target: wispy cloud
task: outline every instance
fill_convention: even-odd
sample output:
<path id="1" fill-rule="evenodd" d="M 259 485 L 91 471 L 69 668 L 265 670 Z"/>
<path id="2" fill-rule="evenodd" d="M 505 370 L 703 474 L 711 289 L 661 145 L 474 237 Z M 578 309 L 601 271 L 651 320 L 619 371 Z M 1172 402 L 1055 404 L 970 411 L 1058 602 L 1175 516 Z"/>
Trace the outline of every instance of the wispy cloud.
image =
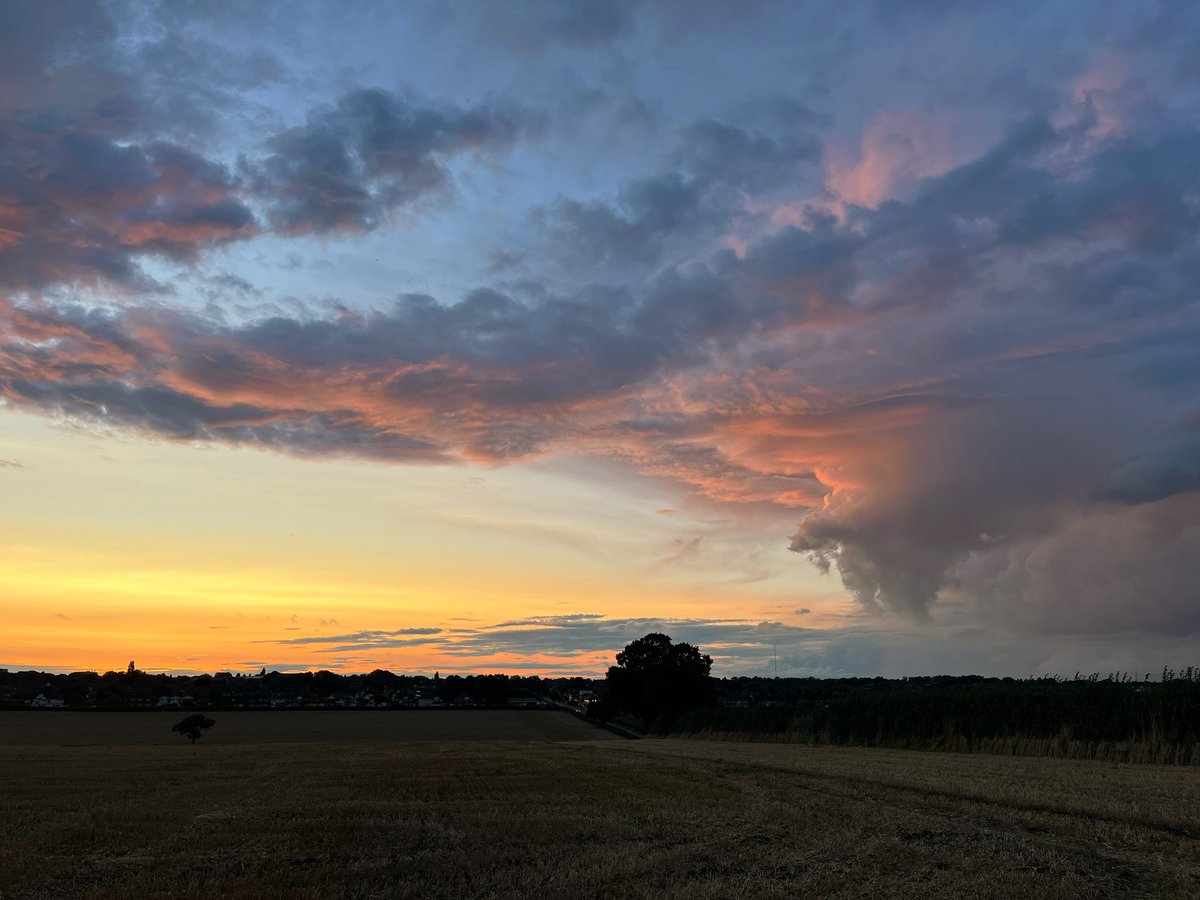
<path id="1" fill-rule="evenodd" d="M 811 634 L 810 630 L 775 622 L 757 622 L 717 619 L 615 618 L 592 613 L 540 616 L 506 621 L 471 629 L 410 628 L 389 630 L 370 630 L 330 636 L 307 636 L 270 642 L 289 645 L 316 645 L 322 653 L 348 653 L 369 650 L 429 647 L 447 655 L 484 657 L 489 655 L 522 656 L 567 656 L 619 650 L 627 643 L 651 631 L 670 630 L 677 639 L 698 642 L 717 651 L 764 646 Z"/>
<path id="2" fill-rule="evenodd" d="M 282 645 L 303 645 L 318 650 L 320 662 L 306 664 L 305 668 L 322 667 L 329 658 L 350 669 L 389 665 L 386 651 L 420 648 L 438 660 L 424 666 L 449 671 L 476 672 L 489 669 L 538 673 L 569 670 L 602 674 L 626 644 L 654 631 L 697 645 L 714 658 L 714 673 L 722 675 L 771 674 L 777 665 L 781 674 L 826 677 L 881 675 L 895 676 L 951 673 L 997 675 L 1070 674 L 1078 670 L 1145 671 L 1162 667 L 1162 660 L 1185 660 L 1192 651 L 1189 637 L 1146 637 L 1132 644 L 1122 635 L 1092 635 L 1067 644 L 1055 636 L 1030 635 L 1020 642 L 998 642 L 989 630 L 965 626 L 915 628 L 858 620 L 833 628 L 807 628 L 774 621 L 690 618 L 610 617 L 591 614 L 568 614 L 501 622 L 463 633 L 427 629 L 431 634 L 413 637 L 411 629 L 367 631 L 335 636 L 326 644 L 308 637 L 273 642 Z"/>

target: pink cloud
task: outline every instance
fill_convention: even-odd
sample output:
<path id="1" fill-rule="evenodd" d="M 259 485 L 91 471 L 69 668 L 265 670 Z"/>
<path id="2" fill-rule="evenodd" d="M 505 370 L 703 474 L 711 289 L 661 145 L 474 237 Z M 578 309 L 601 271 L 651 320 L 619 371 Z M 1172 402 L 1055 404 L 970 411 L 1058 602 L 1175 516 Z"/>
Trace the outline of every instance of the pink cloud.
<path id="1" fill-rule="evenodd" d="M 858 148 L 834 149 L 827 165 L 827 187 L 840 202 L 875 208 L 885 200 L 903 196 L 922 180 L 942 174 L 972 157 L 978 148 L 961 134 L 962 123 L 948 115 L 922 110 L 894 109 L 880 112 L 866 123 Z"/>

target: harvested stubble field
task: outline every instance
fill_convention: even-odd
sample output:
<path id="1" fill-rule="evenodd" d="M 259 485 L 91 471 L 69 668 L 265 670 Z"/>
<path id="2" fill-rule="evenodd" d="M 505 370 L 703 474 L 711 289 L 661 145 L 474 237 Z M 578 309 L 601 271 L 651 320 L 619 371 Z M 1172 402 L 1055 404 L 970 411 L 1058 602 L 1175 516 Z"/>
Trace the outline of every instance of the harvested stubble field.
<path id="1" fill-rule="evenodd" d="M 538 741 L 338 742 L 338 733 L 277 743 L 201 743 L 158 746 L 107 741 L 88 748 L 47 741 L 17 744 L 10 730 L 0 746 L 0 897 L 793 897 L 1200 897 L 1200 773 L 1197 769 L 796 745 L 731 744 L 678 740 L 548 742 Z M 494 722 L 476 718 L 475 738 L 488 737 Z M 230 714 L 213 714 L 228 731 Z"/>
<path id="2" fill-rule="evenodd" d="M 202 745 L 221 744 L 330 742 L 412 742 L 478 740 L 546 741 L 617 740 L 616 736 L 560 710 L 332 710 L 216 711 L 206 714 L 217 723 L 201 740 Z M 126 712 L 0 711 L 0 744 L 52 744 L 72 746 L 131 745 L 181 745 L 182 738 L 170 728 L 188 714 L 187 710 Z"/>

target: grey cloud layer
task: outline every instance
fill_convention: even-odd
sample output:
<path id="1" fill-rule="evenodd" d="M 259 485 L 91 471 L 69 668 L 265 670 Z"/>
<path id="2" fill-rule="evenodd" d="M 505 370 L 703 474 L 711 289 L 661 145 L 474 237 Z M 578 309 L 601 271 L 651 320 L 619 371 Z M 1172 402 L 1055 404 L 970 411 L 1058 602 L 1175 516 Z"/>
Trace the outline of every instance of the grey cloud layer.
<path id="1" fill-rule="evenodd" d="M 0 122 L 0 288 L 12 291 L 40 290 L 61 283 L 97 280 L 124 287 L 153 288 L 138 263 L 144 257 L 162 257 L 184 263 L 225 242 L 248 239 L 267 230 L 287 235 L 372 230 L 397 210 L 450 190 L 447 162 L 467 151 L 498 151 L 509 147 L 528 124 L 528 118 L 486 107 L 462 110 L 418 106 L 381 90 L 358 90 L 344 95 L 335 107 L 315 110 L 307 125 L 282 132 L 266 142 L 270 152 L 260 159 L 243 157 L 236 171 L 168 141 L 130 142 L 131 133 L 105 118 L 102 103 L 72 119 L 60 120 L 48 111 L 41 117 L 24 113 Z"/>
<path id="2" fill-rule="evenodd" d="M 666 258 L 696 253 L 696 248 L 723 236 L 731 224 L 746 217 L 746 197 L 814 187 L 818 182 L 822 146 L 813 133 L 814 116 L 803 107 L 772 103 L 766 128 L 745 126 L 707 116 L 682 126 L 675 135 L 676 149 L 668 155 L 669 169 L 653 175 L 634 177 L 621 184 L 614 199 L 580 202 L 564 197 L 534 218 L 546 234 L 546 255 L 573 271 L 606 271 L 609 278 L 622 279 L 641 269 L 652 271 Z"/>
<path id="3" fill-rule="evenodd" d="M 533 121 L 529 114 L 485 105 L 468 109 L 423 107 L 381 90 L 356 90 L 345 95 L 333 106 L 312 111 L 306 124 L 286 131 L 267 141 L 271 154 L 259 163 L 247 165 L 252 190 L 265 199 L 272 227 L 286 234 L 323 233 L 340 230 L 367 231 L 377 227 L 391 212 L 448 188 L 447 161 L 469 150 L 508 148 Z"/>
<path id="4" fill-rule="evenodd" d="M 233 121 L 249 104 L 240 93 L 285 79 L 281 63 L 260 47 L 240 52 L 214 44 L 189 28 L 188 18 L 173 8 L 16 0 L 0 9 L 0 52 L 7 81 L 0 89 L 0 292 L 42 291 L 59 285 L 90 282 L 132 291 L 167 290 L 147 275 L 141 261 L 154 258 L 185 264 L 220 245 L 270 232 L 291 235 L 370 231 L 398 211 L 450 190 L 449 164 L 467 152 L 494 156 L 542 127 L 538 116 L 517 107 L 423 103 L 382 89 L 347 90 L 335 103 L 313 107 L 303 125 L 287 128 L 238 154 L 237 166 L 205 154 L 218 135 L 222 113 Z"/>

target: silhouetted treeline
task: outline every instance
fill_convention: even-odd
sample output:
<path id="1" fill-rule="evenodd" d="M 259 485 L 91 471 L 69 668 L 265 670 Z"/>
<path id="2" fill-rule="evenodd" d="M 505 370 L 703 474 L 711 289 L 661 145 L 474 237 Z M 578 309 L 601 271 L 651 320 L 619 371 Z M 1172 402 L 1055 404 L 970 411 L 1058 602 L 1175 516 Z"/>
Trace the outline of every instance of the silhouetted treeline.
<path id="1" fill-rule="evenodd" d="M 289 673 L 262 671 L 254 676 L 225 672 L 196 675 L 151 674 L 131 667 L 122 671 L 58 674 L 0 669 L 0 708 L 144 709 L 155 708 L 359 708 L 490 707 L 535 705 L 545 699 L 559 700 L 600 686 L 601 681 L 583 677 L 548 679 L 535 676 L 512 676 L 503 674 L 459 675 L 399 675 L 385 670 L 344 675 L 328 671 Z"/>
<path id="2" fill-rule="evenodd" d="M 1200 764 L 1200 668 L 1165 670 L 1152 678 L 1128 676 L 1023 679 L 943 676 L 899 679 L 867 678 L 824 679 L 740 677 L 716 679 L 717 707 L 686 711 L 652 723 L 652 732 L 736 739 L 811 742 Z M 385 670 L 345 675 L 331 672 L 177 675 L 150 674 L 131 667 L 123 671 L 58 674 L 0 669 L 0 708 L 146 709 L 510 707 L 604 695 L 603 679 L 503 675 L 399 675 Z"/>
<path id="3" fill-rule="evenodd" d="M 738 678 L 719 681 L 719 707 L 695 710 L 655 723 L 654 732 L 752 740 L 757 739 L 1112 759 L 1118 761 L 1200 763 L 1200 669 L 1190 668 L 1181 672 L 1163 670 L 1160 680 L 1134 679 L 1131 675 L 1083 676 L 1018 680 L 974 677 L 939 677 L 902 679 L 788 679 Z"/>

